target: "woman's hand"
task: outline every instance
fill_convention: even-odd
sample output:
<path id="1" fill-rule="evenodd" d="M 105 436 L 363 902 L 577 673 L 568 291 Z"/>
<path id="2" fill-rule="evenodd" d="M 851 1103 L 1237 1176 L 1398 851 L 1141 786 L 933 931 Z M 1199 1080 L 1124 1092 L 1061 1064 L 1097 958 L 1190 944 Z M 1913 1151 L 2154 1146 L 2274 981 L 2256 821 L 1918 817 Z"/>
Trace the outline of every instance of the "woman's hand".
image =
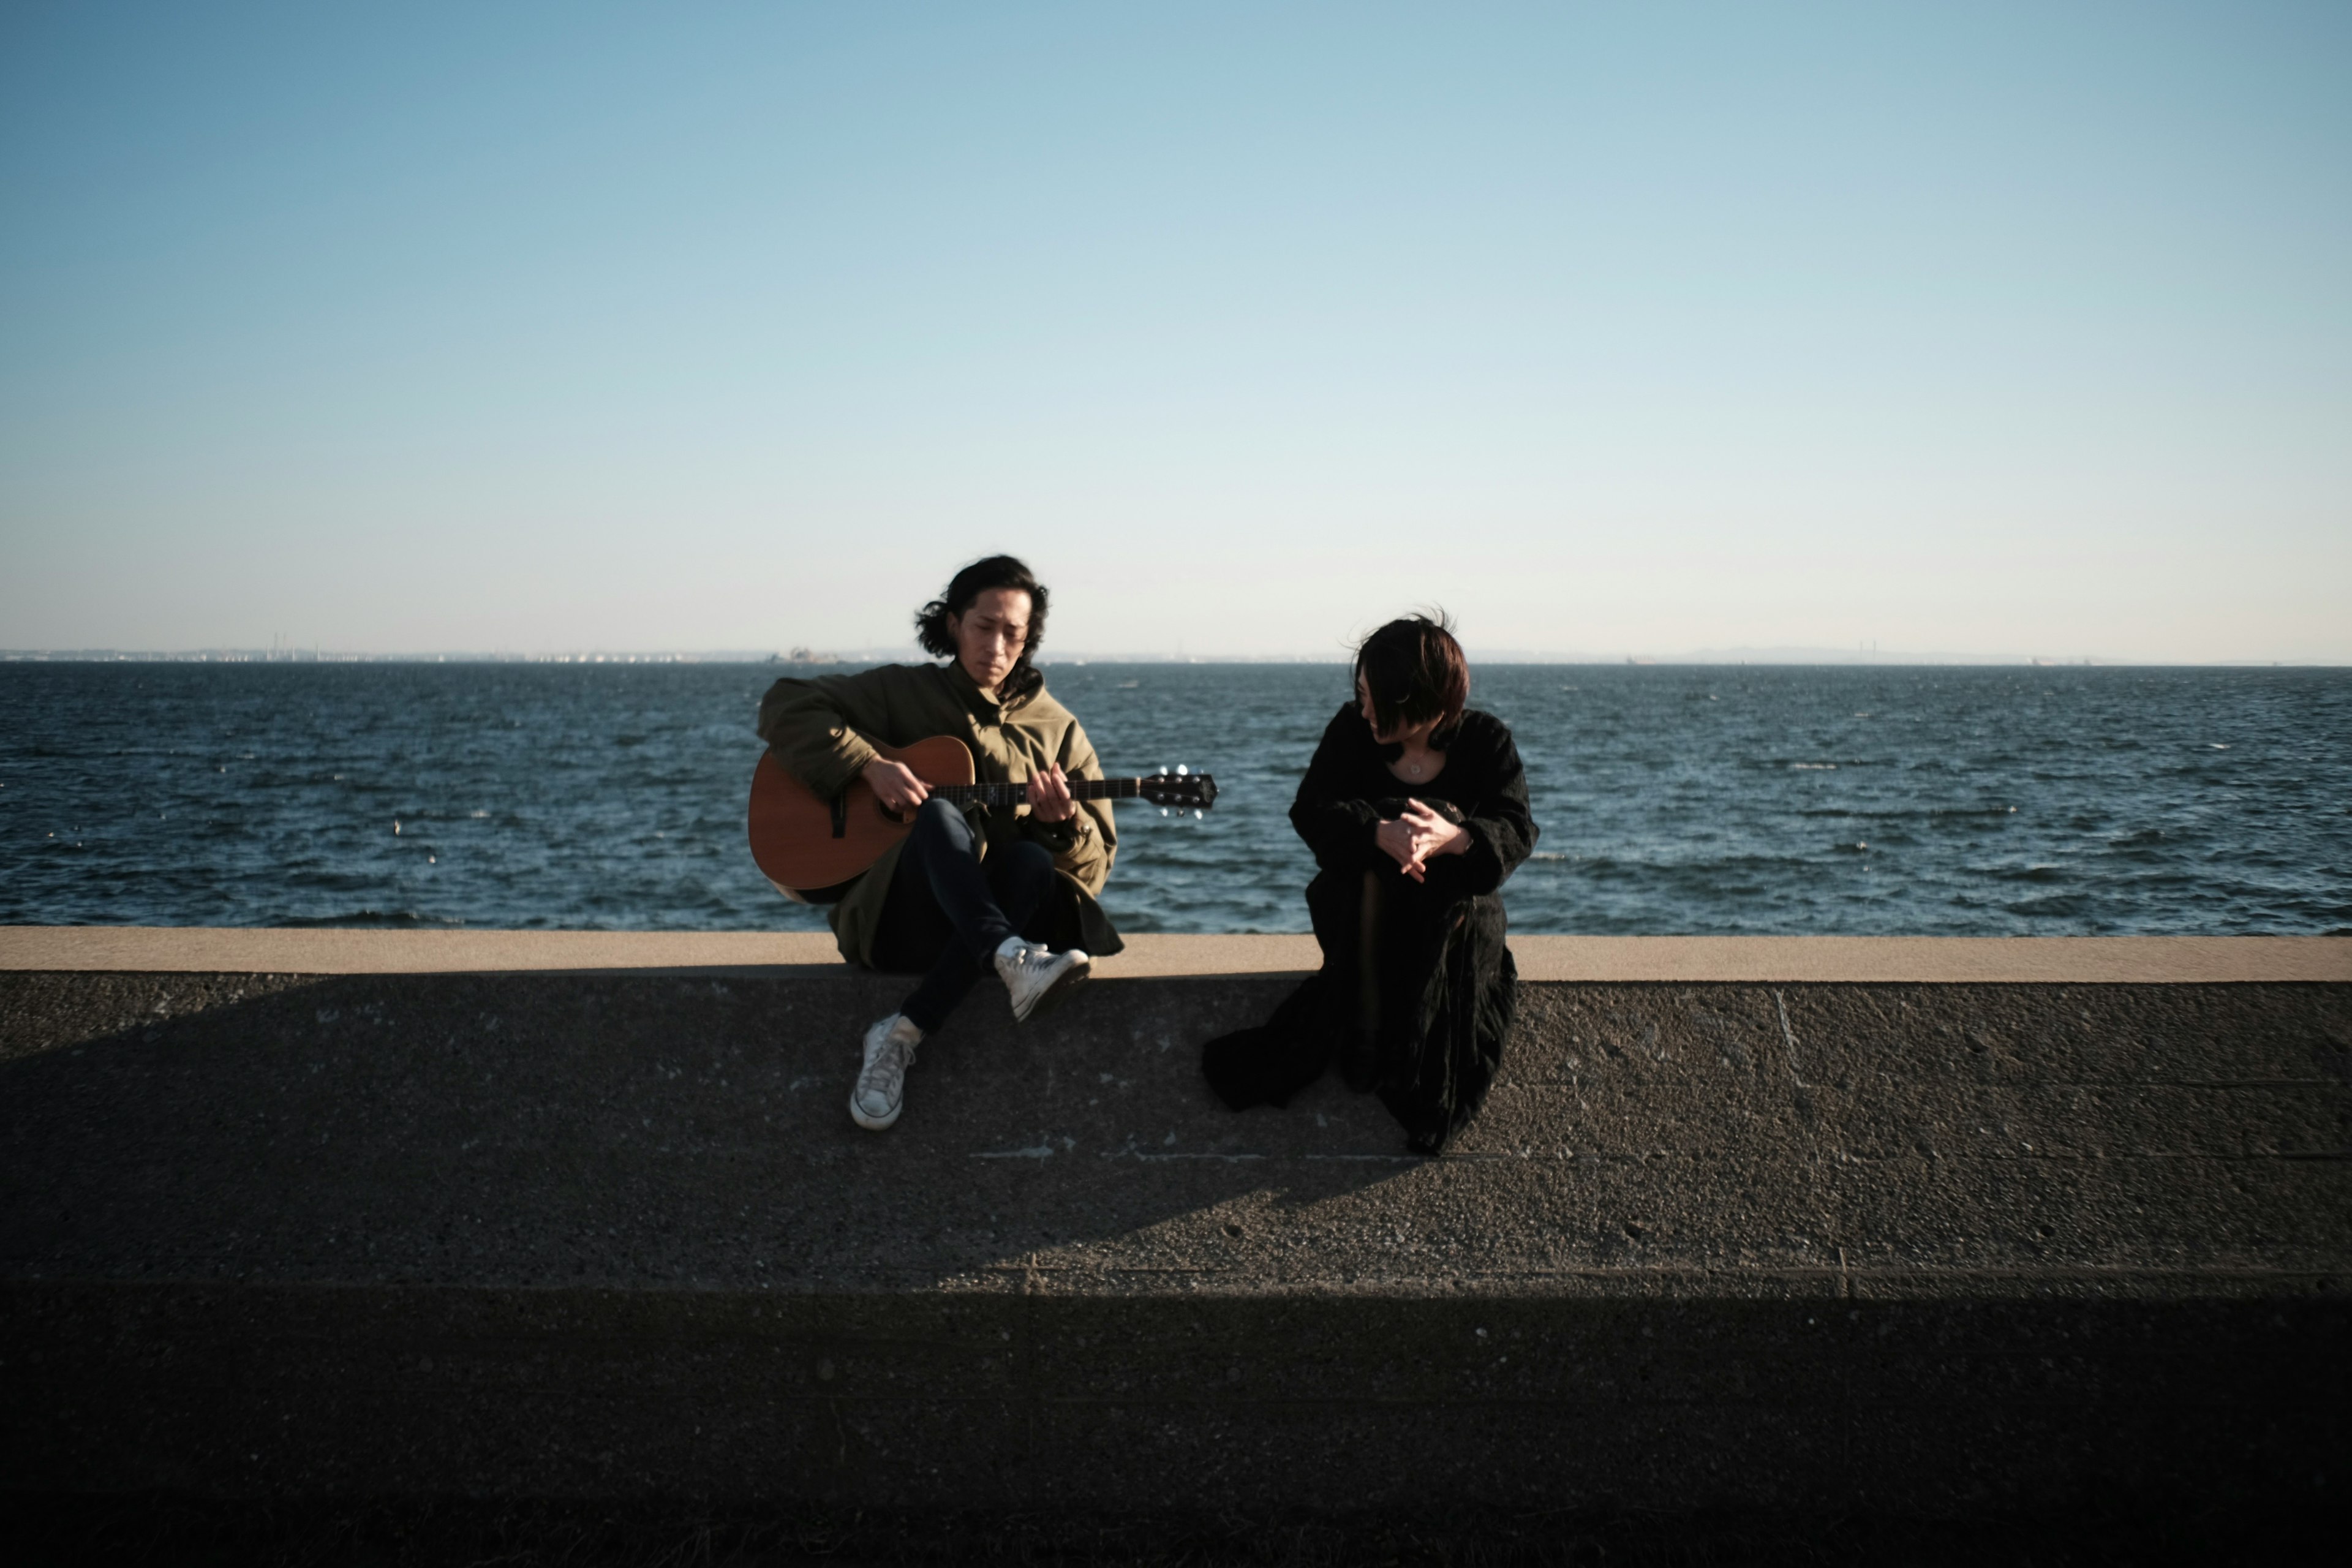
<path id="1" fill-rule="evenodd" d="M 1410 874 L 1415 859 L 1412 849 L 1411 824 L 1402 818 L 1381 820 L 1376 826 L 1375 840 L 1377 847 L 1394 859 Z"/>
<path id="2" fill-rule="evenodd" d="M 1419 882 L 1425 879 L 1426 862 L 1432 856 L 1464 853 L 1470 841 L 1465 829 L 1447 820 L 1418 799 L 1411 799 L 1401 817 L 1381 822 L 1376 831 L 1376 844 L 1399 863 L 1402 873 Z"/>
<path id="3" fill-rule="evenodd" d="M 1076 808 L 1065 772 L 1058 763 L 1029 779 L 1025 794 L 1033 815 L 1039 822 L 1060 823 L 1069 819 Z"/>
<path id="4" fill-rule="evenodd" d="M 909 813 L 927 799 L 929 792 L 923 781 L 903 763 L 877 756 L 863 768 L 862 776 L 884 806 L 900 816 Z"/>
<path id="5" fill-rule="evenodd" d="M 1407 874 L 1421 881 L 1427 860 L 1433 856 L 1463 853 L 1470 845 L 1466 829 L 1446 819 L 1419 799 L 1411 799 L 1401 821 L 1410 824 L 1412 858 L 1403 866 Z"/>

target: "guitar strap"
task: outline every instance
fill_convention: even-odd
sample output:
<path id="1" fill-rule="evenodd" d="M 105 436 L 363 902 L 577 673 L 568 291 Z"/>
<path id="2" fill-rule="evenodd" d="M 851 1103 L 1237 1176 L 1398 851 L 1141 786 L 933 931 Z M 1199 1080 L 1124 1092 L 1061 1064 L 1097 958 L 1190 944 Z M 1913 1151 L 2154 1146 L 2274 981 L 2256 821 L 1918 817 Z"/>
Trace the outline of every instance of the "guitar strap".
<path id="1" fill-rule="evenodd" d="M 832 797 L 830 804 L 831 837 L 837 839 L 845 838 L 847 805 L 845 790 Z"/>

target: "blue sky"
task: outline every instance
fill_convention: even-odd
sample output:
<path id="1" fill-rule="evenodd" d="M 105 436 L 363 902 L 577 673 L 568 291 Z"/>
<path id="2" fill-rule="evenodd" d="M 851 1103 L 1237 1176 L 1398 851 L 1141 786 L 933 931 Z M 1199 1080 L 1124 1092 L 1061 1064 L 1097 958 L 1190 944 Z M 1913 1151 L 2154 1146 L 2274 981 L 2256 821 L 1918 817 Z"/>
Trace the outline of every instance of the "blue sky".
<path id="1" fill-rule="evenodd" d="M 2352 10 L 2343 5 L 1149 6 L 10 6 L 0 33 L 0 647 L 312 645 L 377 651 L 882 646 L 961 559 L 1010 548 L 1055 584 L 1062 651 L 1324 654 L 1400 607 L 1442 601 L 1477 648 L 1615 653 L 1791 645 L 2158 658 L 2352 658 Z"/>

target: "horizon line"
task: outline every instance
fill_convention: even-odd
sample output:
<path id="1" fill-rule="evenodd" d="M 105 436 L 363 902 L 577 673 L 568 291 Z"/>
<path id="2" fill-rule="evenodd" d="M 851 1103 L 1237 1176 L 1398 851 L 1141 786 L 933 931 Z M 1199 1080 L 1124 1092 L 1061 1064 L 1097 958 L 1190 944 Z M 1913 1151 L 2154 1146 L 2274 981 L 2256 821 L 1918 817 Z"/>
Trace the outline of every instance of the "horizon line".
<path id="1" fill-rule="evenodd" d="M 215 647 L 172 649 L 99 648 L 0 649 L 0 663 L 516 663 L 734 664 L 817 669 L 929 661 L 929 657 L 909 644 L 835 650 L 581 648 L 536 650 L 456 649 L 405 652 L 312 648 Z M 1466 647 L 1471 662 L 1497 665 L 1608 667 L 1780 665 L 1796 667 L 2242 668 L 2340 668 L 2352 663 L 2348 657 L 2191 658 L 2120 657 L 2097 654 L 2047 655 L 1930 650 L 1846 649 L 1798 646 L 1706 648 L 1666 653 Z M 1343 654 L 1204 654 L 1161 650 L 1104 653 L 1084 650 L 1043 656 L 1039 666 L 1242 664 L 1345 666 Z"/>

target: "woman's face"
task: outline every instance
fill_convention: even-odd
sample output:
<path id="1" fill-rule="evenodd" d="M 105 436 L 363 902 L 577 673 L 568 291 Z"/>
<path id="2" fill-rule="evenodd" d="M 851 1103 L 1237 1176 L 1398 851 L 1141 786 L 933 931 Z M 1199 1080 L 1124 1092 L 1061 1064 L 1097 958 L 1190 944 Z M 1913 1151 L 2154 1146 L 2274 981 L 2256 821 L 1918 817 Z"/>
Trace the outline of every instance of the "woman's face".
<path id="1" fill-rule="evenodd" d="M 1370 696 L 1368 681 L 1360 671 L 1355 680 L 1360 713 L 1372 731 L 1375 740 L 1382 744 L 1412 743 L 1424 741 L 1436 726 L 1438 719 L 1434 717 L 1418 723 L 1403 726 L 1392 731 L 1383 731 Z"/>
<path id="2" fill-rule="evenodd" d="M 1027 643 L 1032 598 L 1024 588 L 996 588 L 981 591 L 964 615 L 950 615 L 947 625 L 957 644 L 959 663 L 978 686 L 992 692 L 1011 671 Z"/>

